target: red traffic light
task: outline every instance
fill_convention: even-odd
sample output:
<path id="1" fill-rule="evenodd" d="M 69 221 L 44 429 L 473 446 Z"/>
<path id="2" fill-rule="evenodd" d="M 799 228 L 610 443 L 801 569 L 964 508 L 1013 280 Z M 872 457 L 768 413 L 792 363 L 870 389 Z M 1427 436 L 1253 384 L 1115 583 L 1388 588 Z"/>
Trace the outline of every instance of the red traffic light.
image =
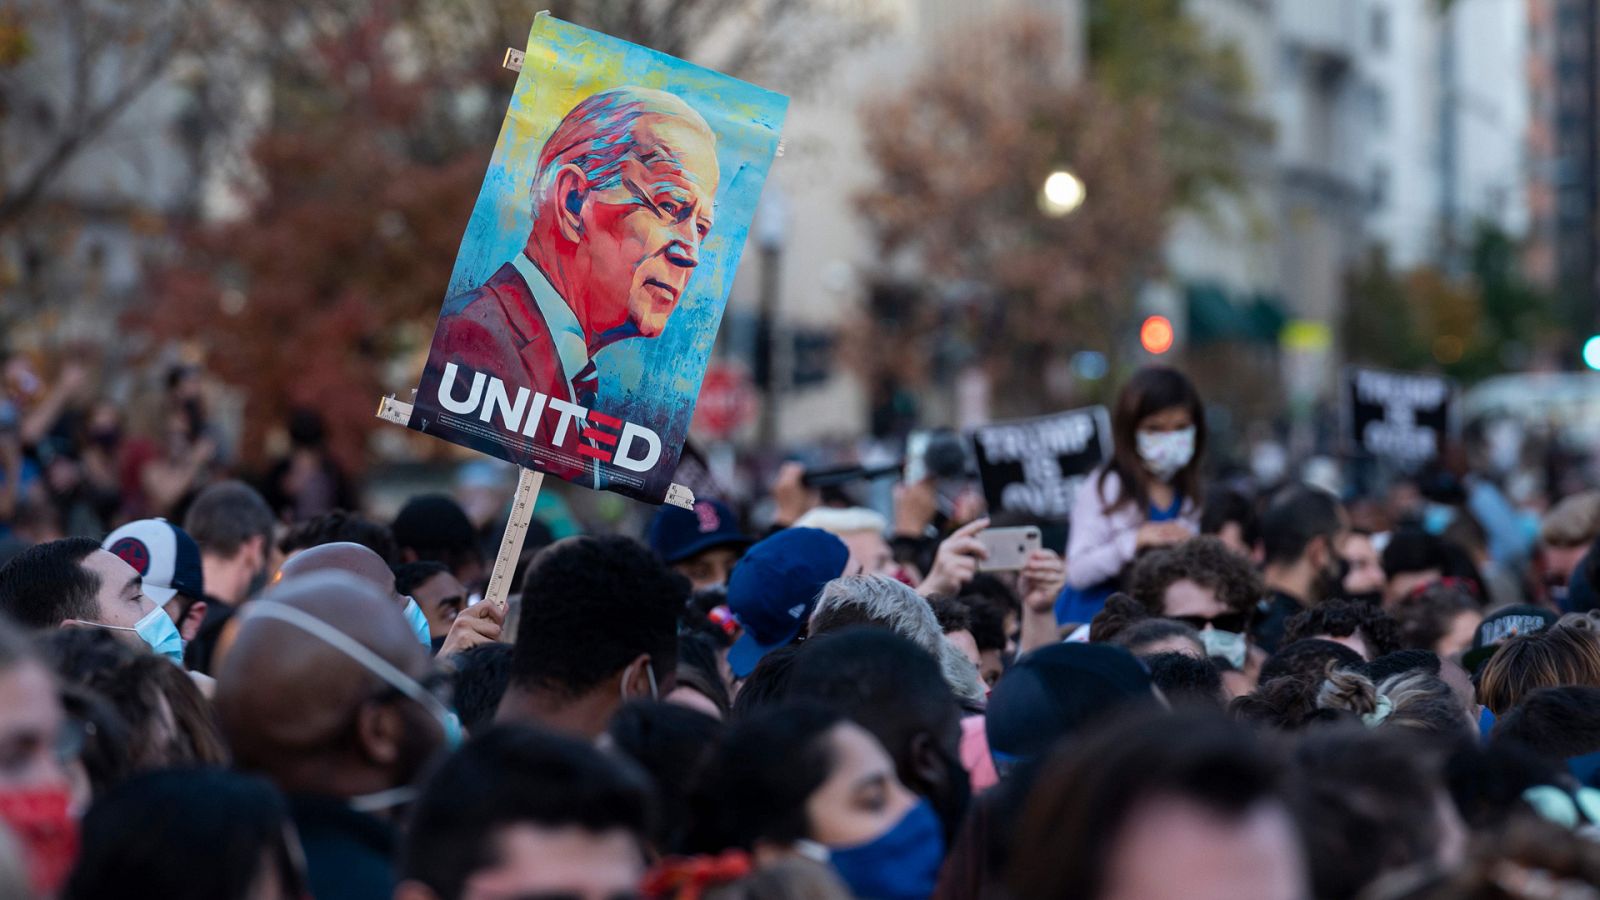
<path id="1" fill-rule="evenodd" d="M 1159 355 L 1171 350 L 1174 342 L 1174 329 L 1169 319 L 1160 315 L 1153 315 L 1143 321 L 1139 334 L 1141 346 L 1149 353 Z"/>

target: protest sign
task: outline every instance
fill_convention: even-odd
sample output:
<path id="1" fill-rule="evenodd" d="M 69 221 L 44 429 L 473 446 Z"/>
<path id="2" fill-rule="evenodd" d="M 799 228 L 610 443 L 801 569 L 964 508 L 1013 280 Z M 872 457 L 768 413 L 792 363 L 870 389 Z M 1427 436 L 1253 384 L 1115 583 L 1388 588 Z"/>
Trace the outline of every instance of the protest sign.
<path id="1" fill-rule="evenodd" d="M 775 154 L 788 99 L 751 85 L 540 13 L 535 19 L 512 100 L 460 249 L 408 424 L 415 429 L 556 477 L 659 504 L 666 497 L 692 419 L 695 401 L 765 177 Z"/>
<path id="2" fill-rule="evenodd" d="M 1454 429 L 1454 403 L 1456 388 L 1453 381 L 1443 376 L 1418 373 L 1404 373 L 1352 367 L 1345 370 L 1342 395 L 1343 431 L 1352 451 L 1387 460 L 1408 467 L 1418 466 L 1438 457 Z"/>
<path id="3" fill-rule="evenodd" d="M 1049 520 L 1065 520 L 1070 514 L 1076 491 L 1090 472 L 1109 457 L 1110 435 L 1109 417 L 1105 408 L 1099 406 L 1037 418 L 983 426 L 974 430 L 972 440 L 982 486 L 991 512 L 1018 512 Z"/>

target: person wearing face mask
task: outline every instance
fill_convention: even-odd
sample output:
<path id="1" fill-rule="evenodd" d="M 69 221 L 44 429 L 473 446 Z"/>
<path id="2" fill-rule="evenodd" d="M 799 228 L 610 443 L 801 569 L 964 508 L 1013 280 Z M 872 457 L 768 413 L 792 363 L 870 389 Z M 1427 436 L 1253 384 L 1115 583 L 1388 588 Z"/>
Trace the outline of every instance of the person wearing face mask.
<path id="1" fill-rule="evenodd" d="M 459 739 L 459 726 L 443 700 L 435 696 L 429 658 L 391 598 L 367 582 L 342 572 L 320 572 L 284 580 L 241 613 L 240 632 L 219 668 L 214 708 L 238 769 L 263 775 L 285 793 L 305 851 L 310 892 L 315 897 L 388 899 L 396 886 L 391 862 L 396 848 L 395 811 L 414 798 L 418 778 L 436 752 Z"/>
<path id="2" fill-rule="evenodd" d="M 687 843 L 697 852 L 718 853 L 734 848 L 751 853 L 758 868 L 798 855 L 829 862 L 857 897 L 867 900 L 920 900 L 931 895 L 946 851 L 939 818 L 928 801 L 917 797 L 897 777 L 893 761 L 874 735 L 835 712 L 818 706 L 795 704 L 766 709 L 735 725 L 718 746 L 694 794 L 695 824 Z"/>
<path id="3" fill-rule="evenodd" d="M 1262 543 L 1265 554 L 1263 576 L 1269 595 L 1260 604 L 1253 630 L 1254 642 L 1269 654 L 1281 645 L 1287 620 L 1296 613 L 1340 595 L 1348 566 L 1336 551 L 1349 527 L 1339 500 L 1322 489 L 1298 483 L 1282 489 L 1271 498 L 1261 518 Z"/>
<path id="4" fill-rule="evenodd" d="M 689 580 L 671 571 L 640 543 L 621 536 L 584 536 L 562 540 L 539 552 L 523 580 L 522 606 L 511 664 L 510 683 L 500 704 L 497 721 L 530 723 L 593 740 L 603 733 L 616 710 L 630 699 L 667 697 L 674 689 L 678 650 L 678 623 L 689 597 Z"/>
<path id="5" fill-rule="evenodd" d="M 130 641 L 140 642 L 181 667 L 184 643 L 171 617 L 143 593 L 141 576 L 133 567 L 87 538 L 68 538 L 31 547 L 0 569 L 0 611 L 27 629 L 42 630 L 60 627 L 92 627 L 112 630 Z"/>
<path id="6" fill-rule="evenodd" d="M 926 650 L 900 636 L 878 628 L 857 628 L 811 640 L 803 644 L 789 679 L 787 694 L 833 708 L 873 733 L 894 760 L 899 781 L 929 802 L 941 821 L 946 845 L 952 840 L 961 823 L 970 798 L 969 776 L 961 761 L 962 713 L 934 658 Z"/>
<path id="7" fill-rule="evenodd" d="M 1153 366 L 1138 371 L 1119 392 L 1112 418 L 1113 454 L 1111 460 L 1091 474 L 1077 494 L 1072 511 L 1066 565 L 1066 586 L 1056 604 L 1056 616 L 1059 623 L 1088 623 L 1100 609 L 1131 562 L 1144 550 L 1179 543 L 1199 532 L 1200 475 L 1207 435 L 1203 404 L 1191 381 L 1175 369 Z"/>
<path id="8" fill-rule="evenodd" d="M 1245 559 L 1234 553 L 1218 538 L 1201 537 L 1147 554 L 1134 566 L 1132 595 L 1153 615 L 1183 622 L 1197 629 L 1208 656 L 1220 658 L 1236 671 L 1258 670 L 1263 654 L 1258 653 L 1251 659 L 1250 625 L 1265 590 L 1261 580 Z"/>
<path id="9" fill-rule="evenodd" d="M 0 620 L 0 746 L 6 749 L 0 756 L 0 833 L 9 834 L 28 873 L 34 896 L 54 896 L 70 872 L 77 844 L 77 826 L 74 818 L 68 766 L 75 762 L 83 740 L 83 732 L 69 723 L 58 698 L 57 682 L 23 635 L 11 625 Z"/>

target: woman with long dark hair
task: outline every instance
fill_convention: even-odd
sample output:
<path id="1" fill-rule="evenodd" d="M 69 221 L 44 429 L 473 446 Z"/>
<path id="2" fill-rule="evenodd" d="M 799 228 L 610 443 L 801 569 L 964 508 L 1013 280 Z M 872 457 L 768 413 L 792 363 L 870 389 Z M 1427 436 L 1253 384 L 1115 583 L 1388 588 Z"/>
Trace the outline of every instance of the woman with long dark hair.
<path id="1" fill-rule="evenodd" d="M 1142 550 L 1179 543 L 1198 533 L 1201 494 L 1200 473 L 1207 436 L 1203 404 L 1191 381 L 1176 369 L 1152 366 L 1140 370 L 1121 388 L 1112 415 L 1113 458 L 1089 476 L 1078 492 L 1071 517 L 1066 566 L 1067 586 L 1057 603 L 1057 620 L 1063 623 L 1088 623 L 1118 585 L 1125 569 Z"/>

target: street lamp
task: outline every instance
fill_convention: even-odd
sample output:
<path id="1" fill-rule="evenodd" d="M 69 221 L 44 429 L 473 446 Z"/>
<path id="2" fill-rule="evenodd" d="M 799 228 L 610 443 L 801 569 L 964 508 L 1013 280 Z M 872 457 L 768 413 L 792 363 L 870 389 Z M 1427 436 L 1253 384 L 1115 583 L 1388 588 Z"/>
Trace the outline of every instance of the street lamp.
<path id="1" fill-rule="evenodd" d="M 1086 196 L 1086 189 L 1083 181 L 1072 172 L 1063 169 L 1052 172 L 1043 183 L 1039 197 L 1040 208 L 1047 216 L 1060 217 L 1070 214 L 1082 205 Z"/>

